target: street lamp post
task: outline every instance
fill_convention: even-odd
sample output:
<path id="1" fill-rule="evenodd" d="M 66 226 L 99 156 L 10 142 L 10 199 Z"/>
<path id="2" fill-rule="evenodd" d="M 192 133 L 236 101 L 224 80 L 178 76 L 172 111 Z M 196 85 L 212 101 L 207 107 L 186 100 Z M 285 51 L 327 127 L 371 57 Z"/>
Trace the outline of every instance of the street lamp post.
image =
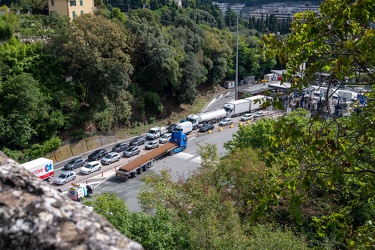
<path id="1" fill-rule="evenodd" d="M 236 67 L 235 84 L 235 100 L 238 100 L 238 13 L 239 9 L 237 7 L 237 16 L 236 33 Z"/>

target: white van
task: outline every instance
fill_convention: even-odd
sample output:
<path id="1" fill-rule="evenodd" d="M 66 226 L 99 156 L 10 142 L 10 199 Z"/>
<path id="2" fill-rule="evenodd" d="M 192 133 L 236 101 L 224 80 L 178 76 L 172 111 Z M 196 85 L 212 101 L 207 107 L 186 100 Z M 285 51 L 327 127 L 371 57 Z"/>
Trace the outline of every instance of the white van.
<path id="1" fill-rule="evenodd" d="M 177 124 L 173 131 L 177 131 L 182 132 L 187 135 L 191 133 L 193 129 L 192 122 L 188 121 L 187 121 Z"/>

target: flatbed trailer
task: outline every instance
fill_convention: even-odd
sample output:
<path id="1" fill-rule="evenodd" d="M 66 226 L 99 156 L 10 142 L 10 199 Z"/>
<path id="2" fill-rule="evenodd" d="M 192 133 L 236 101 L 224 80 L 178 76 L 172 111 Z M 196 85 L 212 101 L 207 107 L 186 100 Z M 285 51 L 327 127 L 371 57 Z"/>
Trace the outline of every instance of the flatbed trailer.
<path id="1" fill-rule="evenodd" d="M 172 155 L 179 152 L 183 151 L 186 147 L 187 143 L 187 138 L 185 134 L 177 132 L 179 133 L 173 133 L 172 136 L 171 141 L 159 146 L 159 147 L 129 162 L 119 168 L 116 172 L 116 179 L 126 180 L 129 178 L 133 178 L 140 174 L 144 171 L 147 171 L 154 163 L 154 161 L 165 155 Z"/>

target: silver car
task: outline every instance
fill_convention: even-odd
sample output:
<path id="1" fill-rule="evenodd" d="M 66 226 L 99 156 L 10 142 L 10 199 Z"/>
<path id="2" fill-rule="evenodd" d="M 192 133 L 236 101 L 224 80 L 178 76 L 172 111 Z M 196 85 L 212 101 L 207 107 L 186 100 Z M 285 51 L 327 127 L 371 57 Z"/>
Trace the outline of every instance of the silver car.
<path id="1" fill-rule="evenodd" d="M 151 141 L 146 144 L 145 147 L 147 149 L 153 149 L 159 147 L 159 141 L 155 140 L 156 141 Z"/>
<path id="2" fill-rule="evenodd" d="M 126 157 L 130 157 L 134 155 L 136 155 L 140 153 L 140 151 L 139 147 L 131 147 L 127 148 L 123 153 L 123 156 Z"/>
<path id="3" fill-rule="evenodd" d="M 171 136 L 171 134 L 169 133 L 167 133 L 163 135 L 159 138 L 159 143 L 163 144 L 168 142 L 170 140 Z"/>
<path id="4" fill-rule="evenodd" d="M 221 126 L 225 126 L 233 124 L 233 122 L 232 118 L 225 118 L 219 122 L 220 127 Z"/>
<path id="5" fill-rule="evenodd" d="M 120 161 L 121 157 L 117 152 L 111 152 L 106 155 L 106 156 L 101 159 L 101 163 L 103 164 L 107 164 L 108 165 L 114 162 Z"/>
<path id="6" fill-rule="evenodd" d="M 76 179 L 76 177 L 75 172 L 71 171 L 63 171 L 65 172 L 61 172 L 61 173 L 56 179 L 55 177 L 54 183 L 60 185 L 64 185 L 68 182 Z"/>
<path id="7" fill-rule="evenodd" d="M 241 122 L 242 121 L 252 120 L 253 118 L 253 114 L 246 113 L 248 114 L 244 114 L 241 118 Z"/>
<path id="8" fill-rule="evenodd" d="M 64 169 L 67 170 L 71 170 L 81 167 L 85 164 L 85 160 L 81 157 L 77 157 L 72 159 L 66 164 L 65 163 Z"/>

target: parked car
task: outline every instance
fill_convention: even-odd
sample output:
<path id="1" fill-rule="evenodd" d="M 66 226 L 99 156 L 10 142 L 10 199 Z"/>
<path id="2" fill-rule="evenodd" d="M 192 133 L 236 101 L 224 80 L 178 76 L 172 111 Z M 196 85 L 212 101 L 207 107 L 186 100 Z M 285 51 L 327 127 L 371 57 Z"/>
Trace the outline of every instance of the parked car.
<path id="1" fill-rule="evenodd" d="M 153 141 L 149 141 L 145 146 L 146 149 L 153 149 L 159 147 L 159 141 L 157 140 Z"/>
<path id="2" fill-rule="evenodd" d="M 144 144 L 145 144 L 146 140 L 144 137 L 137 137 L 133 139 L 132 139 L 130 143 L 129 142 L 129 146 L 134 147 L 134 146 L 138 146 Z"/>
<path id="3" fill-rule="evenodd" d="M 100 162 L 96 161 L 92 161 L 94 162 L 90 162 L 85 165 L 85 166 L 80 169 L 80 173 L 85 174 L 91 174 L 93 172 L 101 170 L 102 166 Z"/>
<path id="4" fill-rule="evenodd" d="M 88 160 L 89 162 L 91 161 L 95 161 L 99 160 L 103 157 L 107 155 L 108 153 L 106 149 L 100 149 L 96 150 L 88 156 Z"/>
<path id="5" fill-rule="evenodd" d="M 121 152 L 125 150 L 125 149 L 129 147 L 129 144 L 125 142 L 120 142 L 113 146 L 112 151 L 117 152 Z"/>
<path id="6" fill-rule="evenodd" d="M 119 153 L 115 152 L 111 152 L 106 155 L 106 156 L 101 159 L 101 163 L 103 164 L 107 164 L 108 165 L 114 162 L 116 162 L 120 160 L 121 159 L 121 155 L 120 157 Z"/>
<path id="7" fill-rule="evenodd" d="M 159 138 L 159 143 L 162 144 L 166 143 L 170 140 L 171 136 L 171 134 L 169 133 L 167 133 L 163 135 Z"/>
<path id="8" fill-rule="evenodd" d="M 178 124 L 172 124 L 168 125 L 168 127 L 166 128 L 166 132 L 168 133 L 172 133 L 172 132 L 177 125 Z"/>
<path id="9" fill-rule="evenodd" d="M 81 157 L 77 157 L 72 159 L 67 163 L 66 163 L 63 169 L 66 170 L 71 170 L 81 167 L 85 164 L 85 160 Z"/>
<path id="10" fill-rule="evenodd" d="M 213 124 L 207 123 L 203 125 L 203 126 L 199 128 L 199 132 L 206 132 L 210 130 L 213 130 L 215 126 Z"/>
<path id="11" fill-rule="evenodd" d="M 123 156 L 126 157 L 130 157 L 136 155 L 140 153 L 140 151 L 139 147 L 138 147 L 134 146 L 136 147 L 131 147 L 127 148 L 123 153 Z"/>
<path id="12" fill-rule="evenodd" d="M 248 114 L 244 114 L 241 118 L 241 121 L 245 121 L 252 120 L 254 116 L 253 114 L 247 113 Z"/>
<path id="13" fill-rule="evenodd" d="M 54 183 L 60 185 L 64 185 L 68 182 L 76 179 L 76 175 L 75 172 L 70 170 L 71 171 L 65 171 L 61 172 L 59 176 L 56 179 L 55 177 Z"/>
<path id="14" fill-rule="evenodd" d="M 233 122 L 232 118 L 225 118 L 219 122 L 220 127 L 221 126 L 225 126 L 233 124 Z"/>

